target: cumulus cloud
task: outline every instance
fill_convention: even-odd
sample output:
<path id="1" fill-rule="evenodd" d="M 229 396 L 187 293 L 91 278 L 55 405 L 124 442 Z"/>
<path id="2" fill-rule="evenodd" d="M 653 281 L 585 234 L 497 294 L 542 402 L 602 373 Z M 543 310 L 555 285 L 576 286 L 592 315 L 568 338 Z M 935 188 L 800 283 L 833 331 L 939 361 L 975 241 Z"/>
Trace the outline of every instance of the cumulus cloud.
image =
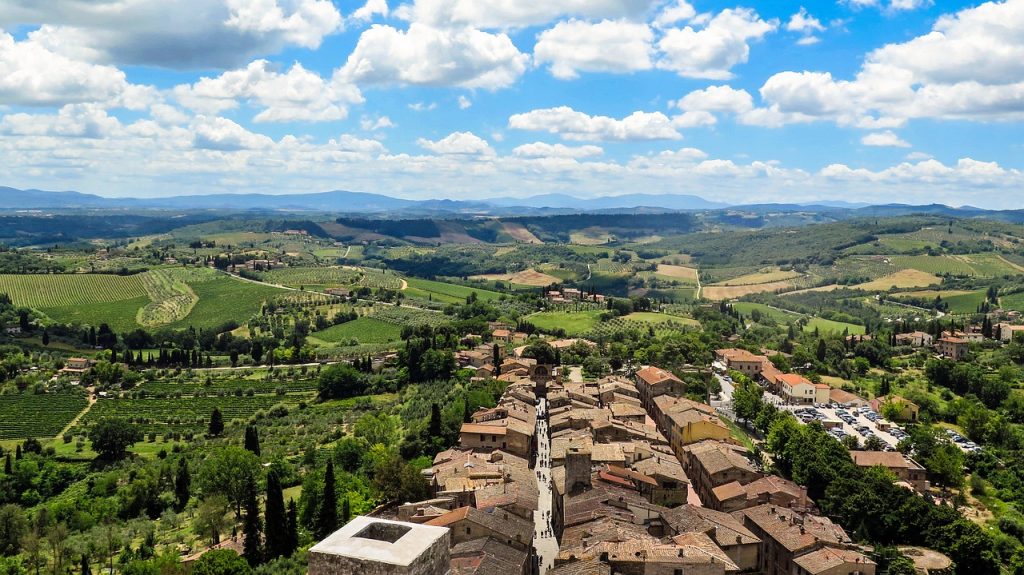
<path id="1" fill-rule="evenodd" d="M 417 139 L 417 144 L 421 147 L 436 154 L 449 155 L 482 155 L 491 156 L 495 153 L 487 141 L 470 132 L 455 132 L 442 139 L 434 141 L 423 138 Z"/>
<path id="2" fill-rule="evenodd" d="M 748 61 L 750 50 L 750 42 L 757 41 L 778 28 L 779 22 L 775 20 L 763 20 L 754 10 L 742 8 L 724 10 L 713 17 L 701 28 L 690 26 L 668 29 L 657 43 L 657 48 L 662 54 L 657 67 L 675 72 L 681 76 L 687 77 L 713 79 L 727 79 L 733 76 L 731 68 Z"/>
<path id="3" fill-rule="evenodd" d="M 895 147 L 908 148 L 912 146 L 892 131 L 867 134 L 860 139 L 863 145 L 875 147 Z"/>
<path id="4" fill-rule="evenodd" d="M 195 148 L 227 152 L 265 148 L 273 145 L 273 140 L 264 135 L 251 132 L 238 124 L 226 118 L 198 116 L 193 123 L 192 128 L 194 135 L 193 144 Z"/>
<path id="5" fill-rule="evenodd" d="M 137 108 L 147 105 L 153 90 L 129 84 L 124 73 L 113 66 L 91 64 L 54 52 L 32 35 L 24 41 L 17 41 L 9 34 L 0 31 L 0 104 L 28 106 L 59 106 L 69 103 L 82 103 L 91 102 Z"/>
<path id="6" fill-rule="evenodd" d="M 348 81 L 371 84 L 400 84 L 495 89 L 506 87 L 515 82 L 525 71 L 528 57 L 517 49 L 507 35 L 502 33 L 494 34 L 471 28 L 441 29 L 414 22 L 404 31 L 385 25 L 375 25 L 362 33 L 355 48 L 337 75 Z"/>
<path id="7" fill-rule="evenodd" d="M 601 147 L 592 145 L 574 146 L 568 146 L 561 144 L 551 144 L 543 142 L 535 142 L 515 147 L 512 152 L 515 156 L 531 158 L 566 158 L 579 159 L 593 157 L 602 155 L 604 152 Z"/>
<path id="8" fill-rule="evenodd" d="M 638 111 L 622 119 L 617 119 L 606 116 L 592 116 L 565 106 L 555 108 L 539 109 L 511 116 L 508 123 L 510 129 L 533 131 L 543 131 L 557 135 L 567 140 L 592 141 L 614 141 L 678 139 L 682 138 L 668 117 L 659 111 L 651 113 Z"/>
<path id="9" fill-rule="evenodd" d="M 539 35 L 534 50 L 534 60 L 538 65 L 549 64 L 552 73 L 556 78 L 567 79 L 577 78 L 579 72 L 626 72 L 651 69 L 651 58 L 653 33 L 646 24 L 620 20 L 605 20 L 594 23 L 574 19 L 560 23 Z"/>
<path id="10" fill-rule="evenodd" d="M 473 103 L 470 99 L 463 95 L 460 95 L 457 100 L 458 107 L 463 110 L 467 109 L 471 107 Z"/>
<path id="11" fill-rule="evenodd" d="M 926 7 L 930 7 L 934 4 L 934 0 L 889 0 L 889 3 L 882 0 L 843 0 L 844 3 L 856 9 L 869 8 L 878 8 L 891 13 L 915 10 Z"/>
<path id="12" fill-rule="evenodd" d="M 317 74 L 307 70 L 297 62 L 285 73 L 277 72 L 274 65 L 265 60 L 256 60 L 243 69 L 226 72 L 215 78 L 204 77 L 194 84 L 177 86 L 173 92 L 176 99 L 188 108 L 209 114 L 214 114 L 237 107 L 240 99 L 262 109 L 253 119 L 257 122 L 310 121 L 327 121 L 345 119 L 348 114 L 348 105 L 362 103 L 363 99 L 358 88 L 343 81 L 326 81 Z"/>
<path id="13" fill-rule="evenodd" d="M 787 31 L 797 33 L 803 36 L 796 42 L 800 45 L 813 45 L 821 40 L 814 34 L 825 31 L 826 27 L 822 24 L 820 20 L 809 14 L 805 8 L 801 6 L 798 12 L 793 14 L 790 18 L 785 27 Z"/>
<path id="14" fill-rule="evenodd" d="M 870 53 L 853 80 L 834 79 L 829 72 L 782 72 L 770 77 L 760 89 L 768 111 L 759 113 L 783 122 L 822 119 L 872 129 L 897 127 L 914 118 L 970 119 L 975 120 L 1018 120 L 1024 117 L 1024 2 L 990 2 L 940 18 L 929 33 L 905 42 L 886 45 Z"/>
<path id="15" fill-rule="evenodd" d="M 53 0 L 38 2 L 31 0 L 11 0 L 0 13 L 0 27 L 48 25 L 51 30 L 52 49 L 72 57 L 98 63 L 110 63 L 118 65 L 148 65 L 179 69 L 232 68 L 250 60 L 255 56 L 276 53 L 288 46 L 319 47 L 324 37 L 341 29 L 341 15 L 329 0 L 166 0 L 162 2 Z"/>
<path id="16" fill-rule="evenodd" d="M 387 17 L 389 13 L 389 8 L 386 0 L 367 0 L 363 6 L 353 12 L 351 17 L 356 20 L 363 21 L 367 21 L 372 20 L 375 15 Z"/>
<path id="17" fill-rule="evenodd" d="M 383 129 L 392 128 L 395 126 L 388 116 L 382 116 L 374 118 L 373 117 L 363 116 L 360 120 L 360 127 L 365 131 L 375 131 Z"/>
<path id="18" fill-rule="evenodd" d="M 692 19 L 698 14 L 695 9 L 690 3 L 685 0 L 677 0 L 676 2 L 666 5 L 653 21 L 654 26 L 658 28 L 665 28 L 672 25 Z"/>
<path id="19" fill-rule="evenodd" d="M 43 136 L 98 139 L 113 136 L 122 126 L 116 118 L 109 116 L 105 110 L 93 104 L 69 104 L 61 108 L 56 115 L 41 115 L 22 113 L 6 115 L 0 121 L 0 133 L 16 136 Z"/>
<path id="20" fill-rule="evenodd" d="M 561 17 L 578 17 L 588 19 L 610 19 L 627 18 L 636 19 L 644 16 L 660 0 L 552 0 L 540 2 L 535 1 L 483 0 L 416 0 L 412 6 L 403 6 L 398 13 L 401 17 L 435 26 L 469 26 L 481 28 L 517 28 L 545 24 Z"/>

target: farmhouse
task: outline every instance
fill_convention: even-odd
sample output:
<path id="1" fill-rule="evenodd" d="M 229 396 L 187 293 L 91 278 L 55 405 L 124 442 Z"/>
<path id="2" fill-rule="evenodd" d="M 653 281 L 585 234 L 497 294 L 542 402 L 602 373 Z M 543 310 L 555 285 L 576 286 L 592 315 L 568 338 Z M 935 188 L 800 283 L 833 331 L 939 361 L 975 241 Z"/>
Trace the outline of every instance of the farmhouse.
<path id="1" fill-rule="evenodd" d="M 932 335 L 925 332 L 917 331 L 907 333 L 899 334 L 895 335 L 896 345 L 908 345 L 914 347 L 929 347 L 933 345 L 934 339 Z"/>
<path id="2" fill-rule="evenodd" d="M 850 455 L 858 466 L 868 468 L 875 466 L 881 466 L 895 474 L 901 481 L 919 493 L 925 493 L 929 487 L 926 472 L 922 466 L 898 452 L 872 451 L 851 451 Z"/>
<path id="3" fill-rule="evenodd" d="M 969 347 L 969 343 L 967 339 L 956 337 L 943 337 L 938 340 L 936 344 L 936 349 L 939 354 L 957 361 L 961 359 L 967 354 Z"/>

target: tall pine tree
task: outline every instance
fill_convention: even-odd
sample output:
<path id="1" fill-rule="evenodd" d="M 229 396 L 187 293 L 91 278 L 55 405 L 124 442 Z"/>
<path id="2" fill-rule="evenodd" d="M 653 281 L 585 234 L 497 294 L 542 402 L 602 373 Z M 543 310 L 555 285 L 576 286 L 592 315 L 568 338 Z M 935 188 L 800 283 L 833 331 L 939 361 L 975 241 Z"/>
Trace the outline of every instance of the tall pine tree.
<path id="1" fill-rule="evenodd" d="M 287 528 L 287 520 L 281 482 L 277 471 L 271 468 L 267 477 L 267 490 L 264 515 L 267 527 L 266 531 L 265 552 L 267 561 L 290 554 L 289 534 Z"/>
<path id="2" fill-rule="evenodd" d="M 319 540 L 324 539 L 338 529 L 338 506 L 335 475 L 333 461 L 328 460 L 324 478 L 324 486 L 320 509 L 317 514 L 315 527 L 316 535 Z"/>

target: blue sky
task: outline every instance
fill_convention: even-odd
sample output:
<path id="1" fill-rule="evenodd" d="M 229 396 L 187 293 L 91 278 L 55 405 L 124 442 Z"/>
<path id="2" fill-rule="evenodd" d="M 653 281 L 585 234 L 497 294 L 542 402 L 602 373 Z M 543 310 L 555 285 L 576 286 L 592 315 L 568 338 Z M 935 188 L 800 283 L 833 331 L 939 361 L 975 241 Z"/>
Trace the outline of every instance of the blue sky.
<path id="1" fill-rule="evenodd" d="M 993 2 L 878 0 L 738 2 L 662 0 L 548 0 L 542 3 L 500 0 L 167 0 L 159 3 L 139 0 L 0 0 L 0 185 L 84 191 L 112 196 L 154 196 L 189 193 L 257 192 L 286 193 L 347 189 L 418 198 L 476 198 L 562 192 L 585 197 L 639 192 L 696 194 L 712 200 L 735 202 L 835 200 L 1024 207 L 1024 0 Z"/>

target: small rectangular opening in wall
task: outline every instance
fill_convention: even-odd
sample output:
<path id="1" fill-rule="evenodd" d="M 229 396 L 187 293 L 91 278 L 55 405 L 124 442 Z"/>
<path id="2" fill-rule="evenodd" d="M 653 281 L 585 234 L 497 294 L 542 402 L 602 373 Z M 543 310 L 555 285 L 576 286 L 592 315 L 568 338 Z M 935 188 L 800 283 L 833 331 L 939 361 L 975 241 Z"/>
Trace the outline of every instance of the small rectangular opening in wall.
<path id="1" fill-rule="evenodd" d="M 409 526 L 399 525 L 389 523 L 377 522 L 369 525 L 356 534 L 354 537 L 394 543 L 400 539 L 412 529 Z"/>

